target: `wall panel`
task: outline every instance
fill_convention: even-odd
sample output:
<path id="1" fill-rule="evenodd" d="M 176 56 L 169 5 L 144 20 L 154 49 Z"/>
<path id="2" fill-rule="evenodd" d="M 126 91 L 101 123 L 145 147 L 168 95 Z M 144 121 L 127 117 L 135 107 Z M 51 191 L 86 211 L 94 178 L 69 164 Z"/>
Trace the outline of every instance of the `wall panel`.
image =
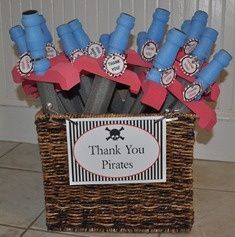
<path id="1" fill-rule="evenodd" d="M 92 40 L 98 40 L 100 34 L 105 33 L 110 33 L 116 25 L 115 21 L 121 11 L 136 15 L 136 25 L 133 34 L 136 36 L 139 32 L 147 29 L 151 22 L 153 12 L 156 7 L 166 8 L 171 11 L 169 27 L 180 27 L 183 20 L 191 18 L 193 12 L 197 9 L 206 10 L 209 14 L 209 23 L 208 25 L 218 30 L 220 34 L 218 38 L 216 51 L 223 47 L 235 55 L 235 49 L 234 45 L 235 39 L 235 29 L 234 25 L 235 19 L 235 0 L 65 0 L 0 0 L 0 71 L 1 75 L 0 86 L 0 106 L 12 106 L 17 109 L 20 106 L 22 110 L 34 109 L 33 103 L 31 99 L 25 97 L 20 87 L 14 84 L 11 77 L 11 70 L 17 59 L 12 48 L 13 46 L 9 38 L 8 30 L 12 26 L 20 23 L 21 12 L 30 9 L 36 9 L 43 13 L 47 20 L 50 29 L 54 37 L 54 41 L 58 48 L 58 38 L 56 32 L 56 27 L 74 18 L 79 18 Z M 217 106 L 219 122 L 219 128 L 221 127 L 225 120 L 229 121 L 226 126 L 229 131 L 229 126 L 235 126 L 235 122 L 234 118 L 235 114 L 235 59 L 224 73 L 220 76 L 221 86 L 221 96 Z M 221 129 L 216 129 L 207 149 L 213 149 L 217 144 L 218 138 L 222 136 L 222 139 L 226 139 L 226 132 Z M 31 122 L 31 116 L 27 117 L 27 113 L 25 113 L 25 123 Z M 7 136 L 9 138 L 14 135 L 11 131 L 11 135 Z M 16 138 L 20 138 L 20 134 L 17 134 Z M 0 131 L 0 140 L 3 137 Z M 208 151 L 208 155 L 213 154 Z M 0 114 L 1 117 L 6 115 Z M 235 136 L 231 139 L 235 140 Z M 7 121 L 7 117 L 4 121 Z M 231 150 L 235 148 L 231 147 Z"/>

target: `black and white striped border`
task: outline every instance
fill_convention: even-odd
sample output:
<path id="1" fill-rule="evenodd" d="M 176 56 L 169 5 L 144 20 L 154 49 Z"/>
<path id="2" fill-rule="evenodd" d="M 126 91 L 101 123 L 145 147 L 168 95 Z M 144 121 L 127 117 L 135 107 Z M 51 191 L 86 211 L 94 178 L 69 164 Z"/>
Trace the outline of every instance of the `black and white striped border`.
<path id="1" fill-rule="evenodd" d="M 84 118 L 72 119 L 73 122 L 66 120 L 67 139 L 68 153 L 69 171 L 70 185 L 77 185 L 100 184 L 107 184 L 130 183 L 141 183 L 162 182 L 166 182 L 166 119 L 162 117 L 149 116 L 147 117 L 135 117 L 127 118 L 129 117 L 107 118 Z M 91 129 L 104 125 L 108 125 L 111 124 L 125 124 L 134 126 L 139 127 L 145 130 L 151 134 L 156 138 L 159 143 L 160 147 L 160 152 L 159 159 L 148 169 L 136 175 L 126 177 L 118 178 L 111 178 L 99 176 L 89 172 L 82 168 L 76 161 L 73 154 L 73 149 L 76 142 L 80 136 Z"/>

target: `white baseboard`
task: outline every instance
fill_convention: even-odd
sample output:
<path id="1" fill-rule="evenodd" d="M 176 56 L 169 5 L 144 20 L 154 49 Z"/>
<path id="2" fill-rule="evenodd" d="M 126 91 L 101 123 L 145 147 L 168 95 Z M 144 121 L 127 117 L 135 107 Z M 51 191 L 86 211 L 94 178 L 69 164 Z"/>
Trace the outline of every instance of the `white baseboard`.
<path id="1" fill-rule="evenodd" d="M 194 153 L 195 158 L 200 159 L 218 160 L 225 161 L 235 161 L 235 120 L 233 114 L 218 114 L 218 122 L 214 129 L 212 133 L 207 133 L 203 131 L 196 132 L 196 141 Z M 39 108 L 32 108 L 13 106 L 0 106 L 0 140 L 22 142 L 33 143 L 37 143 L 37 139 L 35 127 L 34 122 L 34 117 Z"/>

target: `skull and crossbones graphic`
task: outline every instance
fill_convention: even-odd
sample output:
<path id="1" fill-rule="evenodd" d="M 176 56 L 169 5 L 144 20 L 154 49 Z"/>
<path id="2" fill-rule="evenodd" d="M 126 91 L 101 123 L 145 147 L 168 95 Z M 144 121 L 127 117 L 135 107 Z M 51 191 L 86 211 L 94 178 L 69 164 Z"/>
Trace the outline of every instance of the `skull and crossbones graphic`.
<path id="1" fill-rule="evenodd" d="M 116 140 L 120 139 L 124 140 L 124 137 L 121 136 L 121 131 L 125 129 L 122 127 L 119 129 L 111 129 L 111 130 L 107 127 L 104 129 L 109 132 L 109 137 L 106 138 L 107 142 L 109 139 Z"/>

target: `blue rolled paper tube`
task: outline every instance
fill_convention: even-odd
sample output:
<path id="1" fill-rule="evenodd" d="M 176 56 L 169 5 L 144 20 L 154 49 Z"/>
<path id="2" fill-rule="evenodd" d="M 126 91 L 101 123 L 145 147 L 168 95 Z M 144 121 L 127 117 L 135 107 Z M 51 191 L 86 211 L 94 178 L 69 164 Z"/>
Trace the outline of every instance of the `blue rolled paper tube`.
<path id="1" fill-rule="evenodd" d="M 58 99 L 65 111 L 72 113 L 75 112 L 81 112 L 83 108 L 84 107 L 80 105 L 83 103 L 81 103 L 79 95 L 75 94 L 76 93 L 72 90 L 68 91 L 70 92 L 64 91 L 62 91 L 57 93 L 57 97 Z M 46 44 L 48 43 L 52 44 L 53 40 L 52 36 L 46 24 L 46 22 L 45 18 L 41 15 L 39 16 L 43 19 L 42 20 L 41 28 L 44 35 L 44 37 Z M 60 110 L 61 112 L 61 109 Z"/>
<path id="2" fill-rule="evenodd" d="M 71 29 L 68 24 L 62 24 L 56 28 L 58 36 L 59 36 L 63 49 L 65 54 L 70 57 L 74 50 L 79 49 L 79 45 L 78 45 L 77 41 L 76 41 Z"/>
<path id="3" fill-rule="evenodd" d="M 103 113 L 107 112 L 108 107 L 113 96 L 114 90 L 115 92 L 116 83 L 112 81 L 104 79 L 104 78 L 96 76 L 92 85 L 90 95 L 86 103 L 85 107 L 84 112 L 95 113 Z M 122 54 L 127 49 L 130 32 L 134 26 L 135 18 L 125 13 L 121 13 L 117 20 L 117 25 L 111 35 L 107 52 L 107 54 L 116 53 Z"/>
<path id="4" fill-rule="evenodd" d="M 23 12 L 21 21 L 25 29 L 25 33 L 26 41 L 27 48 L 30 53 L 33 60 L 35 60 L 34 63 L 34 70 L 35 74 L 40 75 L 44 74 L 48 69 L 50 66 L 49 60 L 46 58 L 46 54 L 45 47 L 46 45 L 43 33 L 41 28 L 42 20 L 42 19 L 36 10 L 31 10 Z"/>
<path id="5" fill-rule="evenodd" d="M 162 40 L 165 32 L 167 21 L 168 23 L 169 19 L 170 12 L 164 9 L 158 8 L 157 8 L 154 13 L 152 22 L 147 32 L 139 32 L 137 38 L 137 50 L 140 55 L 144 44 L 149 40 L 152 40 L 156 42 L 156 43 L 160 43 Z M 124 106 L 123 111 L 124 113 L 128 113 L 136 100 L 136 99 L 135 95 L 134 97 L 129 93 L 126 98 L 126 102 Z M 134 70 L 138 72 L 138 67 Z M 157 72 L 158 76 L 161 74 Z M 139 103 L 137 102 L 134 104 L 136 105 Z M 143 106 L 137 106 L 139 108 Z"/>
<path id="6" fill-rule="evenodd" d="M 212 28 L 206 27 L 201 37 L 200 38 L 199 43 L 193 51 L 192 54 L 194 56 L 198 59 L 201 64 L 203 64 L 205 60 L 207 60 L 211 52 L 211 50 L 217 38 L 218 32 Z M 174 102 L 170 102 L 172 103 L 168 107 L 174 110 L 175 109 L 180 109 L 180 110 L 185 112 L 188 111 L 187 107 L 184 106 L 181 102 L 177 101 Z M 188 84 L 184 81 L 181 82 L 186 85 Z M 200 96 L 197 98 L 200 99 Z"/>
<path id="7" fill-rule="evenodd" d="M 161 83 L 162 70 L 166 69 L 172 66 L 175 60 L 177 54 L 180 48 L 184 45 L 187 35 L 183 32 L 175 28 L 173 28 L 167 33 L 166 40 L 162 47 L 160 48 L 158 53 L 155 57 L 153 62 L 153 66 L 147 74 L 146 77 L 147 80 L 151 80 L 159 84 Z M 143 112 L 143 111 L 145 107 L 141 102 L 141 98 L 143 94 L 143 92 L 142 92 L 138 95 L 137 99 L 129 111 L 132 113 L 138 113 Z"/>
<path id="8" fill-rule="evenodd" d="M 139 32 L 137 36 L 137 45 L 138 53 L 141 54 L 142 47 L 147 40 L 148 40 L 147 37 L 147 33 L 143 31 L 141 32 Z"/>
<path id="9" fill-rule="evenodd" d="M 153 40 L 158 43 L 159 43 L 162 41 L 165 31 L 166 25 L 169 20 L 169 17 L 170 13 L 168 10 L 160 8 L 157 8 L 154 13 L 153 16 L 153 20 L 147 32 L 147 35 L 148 39 Z"/>
<path id="10" fill-rule="evenodd" d="M 106 51 L 108 48 L 110 38 L 110 34 L 102 34 L 99 39 L 99 41 L 103 46 L 105 49 Z"/>
<path id="11" fill-rule="evenodd" d="M 152 40 L 156 42 L 156 43 L 160 43 L 162 40 L 164 36 L 166 25 L 169 20 L 170 11 L 160 8 L 157 8 L 154 13 L 152 22 L 147 32 L 140 32 L 138 35 L 137 40 L 138 52 L 140 53 L 141 50 L 144 43 L 148 40 Z"/>
<path id="12" fill-rule="evenodd" d="M 30 52 L 33 59 L 37 59 L 42 58 L 45 56 L 45 45 L 44 36 L 41 29 L 42 19 L 38 13 L 38 12 L 34 10 L 30 10 L 30 11 L 23 12 L 22 17 L 22 23 L 25 28 L 26 38 L 26 43 L 27 47 Z"/>
<path id="13" fill-rule="evenodd" d="M 199 40 L 201 36 L 205 29 L 207 23 L 208 15 L 206 12 L 199 10 L 197 11 L 196 11 L 192 18 L 190 26 L 190 29 L 187 34 L 187 40 L 193 39 L 197 39 Z"/>
<path id="14" fill-rule="evenodd" d="M 53 42 L 53 38 L 46 24 L 46 20 L 43 15 L 39 15 L 42 19 L 41 28 L 44 35 L 45 41 L 47 43 L 51 43 Z"/>
<path id="15" fill-rule="evenodd" d="M 17 25 L 13 27 L 9 30 L 9 32 L 11 40 L 15 43 L 17 51 L 18 51 L 19 55 L 22 55 L 27 52 L 27 49 L 25 37 L 25 32 L 21 25 Z"/>
<path id="16" fill-rule="evenodd" d="M 186 34 L 188 34 L 188 33 L 190 30 L 191 24 L 191 20 L 185 20 L 181 26 L 181 30 Z"/>
<path id="17" fill-rule="evenodd" d="M 140 49 L 141 47 L 147 40 L 147 33 L 143 31 L 142 31 L 138 33 L 137 38 L 137 45 Z"/>
<path id="18" fill-rule="evenodd" d="M 221 49 L 220 51 L 215 54 L 211 62 L 204 68 L 200 72 L 197 77 L 197 81 L 202 85 L 203 89 L 204 90 L 208 89 L 208 87 L 212 85 L 217 79 L 221 71 L 226 67 L 227 67 L 232 59 L 232 56 L 225 50 Z"/>
<path id="19" fill-rule="evenodd" d="M 207 27 L 202 35 L 200 39 L 200 41 L 196 48 L 193 50 L 192 55 L 197 57 L 198 60 L 202 63 L 209 57 L 213 46 L 216 40 L 217 40 L 218 32 L 214 29 Z"/>
<path id="20" fill-rule="evenodd" d="M 85 49 L 90 42 L 89 36 L 88 36 L 84 30 L 83 31 L 82 25 L 78 19 L 73 19 L 75 20 L 70 21 L 68 24 L 71 29 L 74 36 L 78 44 L 80 49 Z"/>
<path id="21" fill-rule="evenodd" d="M 78 49 L 80 48 L 78 43 L 75 38 L 73 32 L 72 34 L 72 30 L 68 24 L 62 24 L 56 28 L 58 36 L 59 36 L 65 55 L 66 55 L 70 58 L 73 52 Z M 73 97 L 73 98 L 70 99 L 71 103 L 73 103 L 73 107 L 69 110 L 75 112 L 77 107 L 77 111 L 81 112 L 83 110 L 83 106 L 81 100 L 81 99 L 85 102 L 87 99 L 88 94 L 87 96 L 88 87 L 90 90 L 91 85 L 90 78 L 86 77 L 83 77 L 82 81 L 81 79 L 80 85 L 78 91 L 81 96 L 81 98 L 80 99 L 80 96 L 75 93 Z M 65 102 L 64 105 L 68 104 L 69 106 L 69 103 Z M 84 83 L 85 79 L 87 81 Z"/>
<path id="22" fill-rule="evenodd" d="M 44 113 L 48 113 L 47 108 L 47 104 L 50 103 L 53 105 L 53 109 L 60 112 L 65 112 L 62 106 L 58 103 L 57 99 L 57 95 L 54 89 L 54 85 L 49 83 L 40 82 L 37 82 L 37 86 L 40 97 L 40 99 Z M 28 50 L 26 44 L 26 39 L 25 32 L 21 26 L 17 26 L 12 28 L 9 30 L 11 38 L 14 41 L 18 50 L 21 55 L 27 52 L 28 52 Z M 41 72 L 42 71 L 37 71 L 34 73 L 40 74 Z M 34 71 L 35 69 L 35 61 L 34 63 Z M 41 63 L 42 59 L 38 61 Z M 43 63 L 39 65 L 40 68 Z M 36 70 L 38 69 L 36 66 Z"/>
<path id="23" fill-rule="evenodd" d="M 130 32 L 134 26 L 135 20 L 135 18 L 134 17 L 130 15 L 125 13 L 121 13 L 121 14 L 116 21 L 117 25 L 114 31 L 111 35 L 107 52 L 109 53 L 107 54 L 114 53 L 118 53 L 122 54 L 127 49 Z"/>
<path id="24" fill-rule="evenodd" d="M 161 74 L 162 73 L 157 70 L 159 69 L 163 70 L 168 68 L 172 66 L 175 60 L 177 54 L 180 48 L 184 45 L 187 35 L 181 31 L 176 29 L 175 27 L 168 32 L 165 43 L 164 44 L 160 49 L 154 60 L 153 64 L 153 68 L 148 72 L 147 77 L 149 79 L 154 81 L 158 83 L 160 83 Z"/>

